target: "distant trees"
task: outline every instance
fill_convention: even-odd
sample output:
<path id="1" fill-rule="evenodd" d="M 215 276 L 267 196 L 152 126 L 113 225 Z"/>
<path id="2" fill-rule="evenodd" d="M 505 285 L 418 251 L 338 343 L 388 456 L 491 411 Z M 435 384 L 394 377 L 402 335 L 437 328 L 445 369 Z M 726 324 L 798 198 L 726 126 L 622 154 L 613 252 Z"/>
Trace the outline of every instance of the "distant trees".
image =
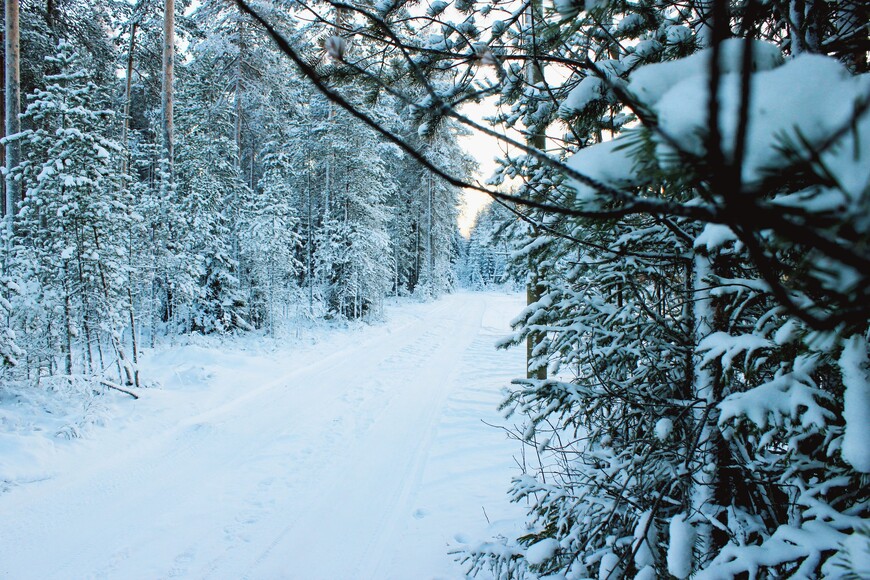
<path id="1" fill-rule="evenodd" d="M 470 231 L 463 260 L 459 268 L 459 274 L 465 284 L 472 288 L 480 288 L 507 283 L 510 279 L 509 265 L 512 245 L 509 239 L 505 239 L 505 225 L 511 218 L 511 214 L 501 205 L 494 203 L 483 208 L 478 215 Z"/>

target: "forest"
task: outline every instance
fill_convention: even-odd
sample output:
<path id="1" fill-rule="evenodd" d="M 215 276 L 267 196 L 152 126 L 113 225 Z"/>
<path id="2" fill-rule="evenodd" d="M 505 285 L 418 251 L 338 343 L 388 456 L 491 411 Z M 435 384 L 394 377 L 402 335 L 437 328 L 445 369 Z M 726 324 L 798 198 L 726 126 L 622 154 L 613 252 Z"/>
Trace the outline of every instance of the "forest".
<path id="1" fill-rule="evenodd" d="M 75 382 L 134 396 L 150 381 L 139 373 L 139 353 L 177 335 L 281 334 L 298 319 L 377 322 L 389 296 L 434 300 L 457 289 L 507 284 L 525 290 L 526 303 L 497 347 L 526 353 L 499 408 L 519 426 L 508 432 L 524 460 L 505 500 L 525 506 L 525 534 L 496 536 L 452 552 L 466 575 L 484 578 L 862 578 L 870 573 L 870 7 L 860 0 L 368 0 L 357 2 L 334 0 L 5 0 L 2 277 L 0 281 L 0 388 L 37 389 Z M 477 159 L 461 146 L 470 134 L 489 138 L 498 169 L 477 180 Z M 457 217 L 466 190 L 491 196 L 466 238 L 458 230 Z"/>
<path id="2" fill-rule="evenodd" d="M 4 342 L 3 359 L 30 377 L 100 373 L 120 364 L 125 383 L 135 383 L 136 349 L 166 333 L 208 333 L 277 326 L 291 306 L 303 305 L 309 316 L 359 318 L 378 312 L 383 296 L 410 293 L 437 295 L 453 286 L 458 189 L 437 179 L 301 81 L 292 64 L 229 2 L 209 2 L 175 8 L 176 21 L 165 21 L 162 2 L 114 3 L 58 2 L 22 3 L 20 18 L 20 124 L 7 129 L 7 229 L 4 318 L 17 339 Z M 421 138 L 403 113 L 404 103 L 381 97 L 371 113 L 411 141 L 425 141 L 430 157 L 465 174 L 473 161 L 455 145 L 456 129 L 446 125 Z M 321 42 L 323 27 L 313 23 L 299 31 L 298 42 Z M 164 33 L 185 47 L 174 56 L 161 51 Z M 364 102 L 363 87 L 346 86 Z"/>

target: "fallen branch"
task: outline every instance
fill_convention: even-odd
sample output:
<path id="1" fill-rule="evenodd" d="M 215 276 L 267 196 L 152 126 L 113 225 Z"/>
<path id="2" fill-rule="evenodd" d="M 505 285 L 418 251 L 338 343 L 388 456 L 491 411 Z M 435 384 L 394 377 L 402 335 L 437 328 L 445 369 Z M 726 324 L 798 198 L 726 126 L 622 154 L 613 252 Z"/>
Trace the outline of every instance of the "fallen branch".
<path id="1" fill-rule="evenodd" d="M 132 391 L 126 388 L 103 379 L 99 379 L 99 382 L 103 385 L 111 389 L 119 391 L 132 397 L 137 400 L 140 399 L 138 395 Z"/>

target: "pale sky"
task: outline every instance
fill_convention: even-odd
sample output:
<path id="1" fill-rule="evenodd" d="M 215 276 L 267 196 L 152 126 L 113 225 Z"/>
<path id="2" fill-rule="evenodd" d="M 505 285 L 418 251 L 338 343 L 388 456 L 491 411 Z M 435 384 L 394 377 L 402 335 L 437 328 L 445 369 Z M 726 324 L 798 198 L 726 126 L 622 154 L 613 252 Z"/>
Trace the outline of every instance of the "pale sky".
<path id="1" fill-rule="evenodd" d="M 493 138 L 483 135 L 473 135 L 460 138 L 460 145 L 477 160 L 480 166 L 478 172 L 473 178 L 482 182 L 492 174 L 496 166 L 493 158 L 499 153 L 498 145 Z M 469 233 L 479 211 L 491 202 L 491 198 L 487 195 L 478 191 L 466 189 L 463 193 L 463 201 L 458 219 L 460 230 L 466 237 Z"/>
<path id="2" fill-rule="evenodd" d="M 473 134 L 459 137 L 459 144 L 479 162 L 479 168 L 477 174 L 471 178 L 483 182 L 490 177 L 496 168 L 495 158 L 503 156 L 502 150 L 506 146 L 494 138 L 472 130 Z M 458 221 L 461 232 L 467 236 L 479 211 L 491 202 L 491 198 L 486 194 L 472 190 L 464 190 L 463 194 L 464 202 Z M 468 104 L 463 107 L 461 112 L 473 120 L 483 125 L 488 125 L 483 116 L 495 114 L 495 107 L 487 102 L 477 104 Z"/>

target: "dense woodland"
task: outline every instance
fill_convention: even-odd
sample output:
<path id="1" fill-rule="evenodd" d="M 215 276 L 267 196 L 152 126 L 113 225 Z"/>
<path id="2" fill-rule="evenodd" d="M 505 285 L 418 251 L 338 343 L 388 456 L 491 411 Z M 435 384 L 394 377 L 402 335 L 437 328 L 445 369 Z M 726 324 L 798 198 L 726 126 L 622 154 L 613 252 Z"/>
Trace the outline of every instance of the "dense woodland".
<path id="1" fill-rule="evenodd" d="M 111 382 L 135 384 L 136 349 L 164 334 L 275 327 L 292 307 L 304 306 L 311 315 L 354 318 L 376 313 L 386 294 L 446 292 L 460 278 L 474 287 L 511 279 L 527 288 L 528 304 L 502 346 L 527 348 L 529 362 L 503 404 L 515 420 L 524 473 L 513 481 L 512 499 L 528 506 L 528 535 L 494 538 L 457 555 L 470 572 L 505 578 L 862 577 L 870 557 L 870 367 L 870 97 L 868 8 L 859 0 L 617 0 L 374 2 L 206 1 L 174 9 L 178 34 L 173 83 L 162 45 L 168 31 L 163 2 L 67 2 L 21 2 L 21 130 L 7 128 L 6 233 L 2 305 L 4 380 L 115 372 Z M 469 130 L 492 133 L 507 145 L 498 172 L 484 184 L 469 181 L 473 163 L 457 146 L 457 134 Z M 454 233 L 458 191 L 464 185 L 494 196 L 467 243 Z M 462 104 L 483 101 L 494 111 L 486 123 L 464 116 Z"/>
<path id="2" fill-rule="evenodd" d="M 300 77 L 269 40 L 228 2 L 212 1 L 176 5 L 174 67 L 163 64 L 164 10 L 163 2 L 60 2 L 21 2 L 20 27 L 20 131 L 11 131 L 6 143 L 22 159 L 7 174 L 13 213 L 4 250 L 4 358 L 7 378 L 108 374 L 121 367 L 123 381 L 134 380 L 136 350 L 168 334 L 264 328 L 272 332 L 293 312 L 315 317 L 376 318 L 385 295 L 437 295 L 456 285 L 458 189 L 433 176 L 411 158 L 333 105 Z M 380 121 L 426 150 L 435 161 L 465 174 L 474 167 L 469 157 L 455 146 L 456 127 L 445 126 L 421 136 L 404 111 L 408 105 L 387 96 L 369 94 L 349 80 L 342 85 Z M 317 52 L 330 28 L 321 23 L 299 24 L 294 41 Z"/>

